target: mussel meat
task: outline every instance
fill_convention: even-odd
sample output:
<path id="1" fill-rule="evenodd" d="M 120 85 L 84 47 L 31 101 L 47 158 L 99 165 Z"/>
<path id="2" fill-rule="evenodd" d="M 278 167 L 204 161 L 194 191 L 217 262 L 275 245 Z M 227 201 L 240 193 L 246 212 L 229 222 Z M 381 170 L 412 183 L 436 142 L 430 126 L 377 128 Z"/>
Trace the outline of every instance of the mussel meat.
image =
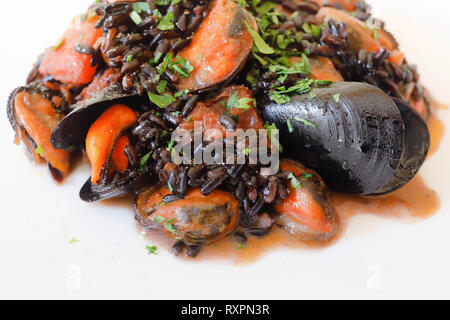
<path id="1" fill-rule="evenodd" d="M 91 98 L 82 101 L 72 106 L 73 111 L 68 115 L 56 126 L 51 135 L 50 141 L 54 147 L 65 150 L 84 147 L 85 139 L 87 135 L 88 131 L 91 126 L 100 116 L 104 112 L 111 106 L 115 104 L 126 104 L 130 106 L 134 106 L 140 102 L 139 97 L 133 92 L 127 92 L 118 84 L 107 87 L 100 91 Z"/>
<path id="2" fill-rule="evenodd" d="M 237 226 L 239 219 L 239 202 L 235 199 L 233 195 L 227 192 L 216 190 L 207 196 L 203 196 L 199 189 L 193 189 L 187 193 L 183 199 L 168 203 L 171 193 L 166 187 L 158 189 L 154 188 L 149 188 L 136 196 L 135 203 L 136 220 L 143 226 L 148 228 L 161 229 L 174 239 L 180 240 L 189 245 L 198 245 L 210 243 L 220 239 L 231 233 Z"/>
<path id="3" fill-rule="evenodd" d="M 343 82 L 330 84 L 326 87 L 312 89 L 312 94 L 297 95 L 292 97 L 289 102 L 282 104 L 267 99 L 261 107 L 263 118 L 270 123 L 275 123 L 280 130 L 281 142 L 288 148 L 285 148 L 287 155 L 301 162 L 321 175 L 331 190 L 343 193 L 366 195 L 377 195 L 391 192 L 406 184 L 418 171 L 425 159 L 429 148 L 429 133 L 426 123 L 413 109 L 393 99 L 376 87 L 362 83 Z"/>
<path id="4" fill-rule="evenodd" d="M 16 143 L 19 144 L 21 139 L 25 143 L 32 159 L 37 162 L 47 161 L 51 172 L 56 181 L 60 182 L 70 169 L 70 151 L 61 150 L 54 148 L 50 142 L 50 136 L 52 131 L 62 119 L 64 115 L 64 111 L 67 107 L 67 99 L 61 91 L 58 83 L 46 83 L 36 82 L 26 86 L 17 88 L 10 96 L 8 101 L 7 110 L 8 118 L 13 128 L 16 132 Z"/>
<path id="5" fill-rule="evenodd" d="M 290 193 L 289 197 L 273 207 L 278 213 L 276 223 L 288 231 L 303 240 L 319 242 L 328 241 L 335 235 L 338 228 L 338 222 L 335 210 L 329 199 L 329 193 L 323 180 L 315 172 L 306 169 L 295 161 L 289 160 L 282 160 L 280 167 L 283 172 L 290 172 L 290 178 L 292 182 L 290 188 Z"/>
<path id="6" fill-rule="evenodd" d="M 245 9 L 232 0 L 216 0 L 212 5 L 210 12 L 194 35 L 190 45 L 178 53 L 180 57 L 187 60 L 192 64 L 193 70 L 188 78 L 182 78 L 176 85 L 179 90 L 202 91 L 214 89 L 218 86 L 233 79 L 236 74 L 242 69 L 253 46 L 253 39 L 248 28 L 255 30 L 258 28 L 255 18 Z"/>

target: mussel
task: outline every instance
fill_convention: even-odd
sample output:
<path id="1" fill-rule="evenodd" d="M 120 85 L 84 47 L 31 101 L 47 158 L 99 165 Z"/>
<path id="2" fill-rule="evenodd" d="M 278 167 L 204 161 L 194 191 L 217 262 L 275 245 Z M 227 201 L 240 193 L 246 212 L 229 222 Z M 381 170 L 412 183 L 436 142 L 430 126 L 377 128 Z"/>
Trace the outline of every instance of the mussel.
<path id="1" fill-rule="evenodd" d="M 268 98 L 261 105 L 263 118 L 270 123 L 275 123 L 280 130 L 281 143 L 286 146 L 285 151 L 286 155 L 301 162 L 321 175 L 332 191 L 362 195 L 379 195 L 391 192 L 403 186 L 418 172 L 428 153 L 430 142 L 428 127 L 424 121 L 415 111 L 398 100 L 394 100 L 376 87 L 362 83 L 343 82 L 330 84 L 326 87 L 312 89 L 312 94 L 295 95 L 286 104 L 279 104 Z"/>
<path id="2" fill-rule="evenodd" d="M 256 31 L 258 27 L 255 18 L 245 9 L 232 0 L 215 0 L 208 15 L 204 20 L 194 36 L 190 45 L 178 53 L 180 57 L 187 60 L 192 64 L 193 70 L 188 78 L 182 78 L 176 85 L 179 90 L 204 91 L 214 89 L 233 79 L 237 75 L 244 65 L 250 53 L 253 46 L 253 40 L 248 27 Z"/>
<path id="3" fill-rule="evenodd" d="M 126 132 L 137 120 L 137 114 L 131 109 L 138 108 L 142 103 L 142 98 L 132 92 L 125 92 L 120 85 L 112 85 L 102 90 L 91 98 L 80 102 L 73 106 L 74 110 L 62 120 L 54 130 L 51 136 L 51 143 L 57 148 L 61 149 L 86 148 L 87 154 L 90 160 L 92 169 L 92 177 L 85 183 L 80 192 L 80 199 L 89 202 L 93 202 L 105 199 L 119 197 L 140 188 L 153 182 L 153 178 L 150 172 L 135 171 L 132 177 L 125 176 L 119 179 L 114 173 L 124 173 L 128 167 L 128 162 L 123 151 L 128 144 Z M 114 150 L 118 156 L 114 160 Z"/>
<path id="4" fill-rule="evenodd" d="M 114 84 L 100 91 L 91 98 L 80 102 L 72 106 L 73 111 L 68 115 L 56 126 L 51 135 L 50 141 L 56 148 L 65 150 L 84 147 L 84 143 L 89 129 L 96 119 L 113 104 L 126 104 L 132 106 L 139 103 L 142 100 L 133 92 L 124 91 L 120 84 Z"/>
<path id="5" fill-rule="evenodd" d="M 337 215 L 333 206 L 330 201 L 328 189 L 319 175 L 311 170 L 307 170 L 303 166 L 296 162 L 288 159 L 281 162 L 280 169 L 284 172 L 289 172 L 289 178 L 292 182 L 290 188 L 290 192 L 289 197 L 280 203 L 275 205 L 274 208 L 278 213 L 276 223 L 295 236 L 303 240 L 309 241 L 320 242 L 329 241 L 335 235 L 338 228 L 338 224 Z"/>
<path id="6" fill-rule="evenodd" d="M 60 182 L 70 169 L 70 151 L 61 150 L 54 148 L 50 142 L 50 135 L 52 131 L 62 119 L 68 104 L 67 98 L 62 92 L 59 83 L 45 82 L 35 82 L 23 87 L 20 87 L 13 91 L 8 100 L 7 111 L 8 118 L 12 126 L 16 133 L 16 143 L 19 144 L 21 139 L 25 143 L 32 159 L 37 162 L 47 161 L 51 172 L 56 181 Z"/>
<path id="7" fill-rule="evenodd" d="M 210 243 L 220 239 L 231 233 L 237 227 L 239 219 L 239 203 L 232 194 L 224 191 L 216 190 L 207 196 L 203 196 L 199 189 L 193 189 L 188 192 L 184 198 L 171 202 L 171 192 L 165 187 L 158 189 L 154 187 L 146 190 L 137 195 L 135 199 L 135 204 L 136 220 L 143 226 L 147 228 L 160 229 L 166 232 L 172 238 L 183 241 L 186 245 L 200 245 Z"/>

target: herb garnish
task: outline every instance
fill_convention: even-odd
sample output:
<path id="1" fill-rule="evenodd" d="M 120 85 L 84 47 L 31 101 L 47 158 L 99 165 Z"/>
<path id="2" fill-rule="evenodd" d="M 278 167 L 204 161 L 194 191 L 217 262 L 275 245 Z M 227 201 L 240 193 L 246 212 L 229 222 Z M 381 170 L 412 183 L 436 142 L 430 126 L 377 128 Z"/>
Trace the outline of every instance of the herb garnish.
<path id="1" fill-rule="evenodd" d="M 174 14 L 172 11 L 168 11 L 167 13 L 161 20 L 157 27 L 159 30 L 166 31 L 174 29 L 175 26 L 172 21 L 174 18 Z"/>
<path id="2" fill-rule="evenodd" d="M 42 146 L 43 145 L 38 145 L 38 146 L 35 150 L 35 152 L 41 156 L 45 154 L 45 152 Z"/>
<path id="3" fill-rule="evenodd" d="M 254 41 L 254 44 L 258 51 L 263 54 L 269 55 L 275 53 L 275 50 L 270 46 L 266 43 L 259 33 L 251 28 L 247 22 L 245 22 L 247 29 L 252 37 Z"/>
<path id="4" fill-rule="evenodd" d="M 169 94 L 159 95 L 149 92 L 148 91 L 148 95 L 152 103 L 156 104 L 159 108 L 163 109 L 167 107 L 177 101 L 177 99 Z"/>
<path id="5" fill-rule="evenodd" d="M 152 246 L 146 245 L 146 247 L 145 247 L 148 252 L 148 255 L 157 255 L 157 248 L 158 250 L 157 246 Z"/>
<path id="6" fill-rule="evenodd" d="M 302 187 L 300 181 L 297 179 L 293 173 L 290 173 L 288 177 L 288 180 L 289 178 L 291 182 L 291 186 L 296 189 L 301 189 Z"/>
<path id="7" fill-rule="evenodd" d="M 147 172 L 146 171 L 146 167 L 148 162 L 150 158 L 153 153 L 153 151 L 151 151 L 148 153 L 140 159 L 140 171 L 143 173 Z"/>

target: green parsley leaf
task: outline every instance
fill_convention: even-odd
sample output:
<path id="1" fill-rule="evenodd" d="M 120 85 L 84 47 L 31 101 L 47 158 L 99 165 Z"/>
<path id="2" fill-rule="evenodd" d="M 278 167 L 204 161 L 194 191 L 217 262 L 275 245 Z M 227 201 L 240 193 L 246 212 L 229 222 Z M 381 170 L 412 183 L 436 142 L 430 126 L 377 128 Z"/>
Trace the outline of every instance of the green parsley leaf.
<path id="1" fill-rule="evenodd" d="M 333 95 L 333 98 L 336 103 L 339 103 L 340 101 L 341 94 L 340 93 L 336 93 L 338 94 Z"/>
<path id="2" fill-rule="evenodd" d="M 141 17 L 136 11 L 132 11 L 129 16 L 130 16 L 131 20 L 137 25 L 139 26 L 142 22 L 143 21 Z"/>
<path id="3" fill-rule="evenodd" d="M 146 2 L 135 2 L 137 3 L 133 3 L 133 8 L 135 12 L 139 14 L 144 11 L 145 12 L 149 11 L 150 9 L 150 7 L 148 3 Z"/>
<path id="4" fill-rule="evenodd" d="M 174 14 L 172 11 L 168 11 L 167 13 L 161 20 L 157 27 L 160 30 L 165 31 L 174 29 L 175 26 L 172 21 L 174 18 Z"/>
<path id="5" fill-rule="evenodd" d="M 74 237 L 73 236 L 69 242 L 69 244 L 74 244 L 79 242 L 79 240 L 78 240 Z"/>
<path id="6" fill-rule="evenodd" d="M 42 146 L 43 145 L 38 145 L 38 146 L 35 151 L 35 152 L 41 156 L 45 154 L 45 152 Z"/>
<path id="7" fill-rule="evenodd" d="M 260 7 L 254 7 L 255 11 L 260 14 L 264 15 L 268 13 L 272 10 L 276 8 L 277 6 L 277 4 L 273 2 L 269 1 L 265 1 Z"/>
<path id="8" fill-rule="evenodd" d="M 249 6 L 247 2 L 247 0 L 234 0 L 237 4 L 244 8 L 247 8 Z"/>
<path id="9" fill-rule="evenodd" d="M 287 119 L 287 125 L 289 133 L 292 133 L 294 130 L 291 123 L 290 119 Z"/>
<path id="10" fill-rule="evenodd" d="M 178 56 L 177 55 L 175 63 L 172 64 L 172 68 L 175 72 L 179 74 L 183 77 L 185 78 L 189 78 L 190 74 L 194 69 L 189 60 L 184 59 Z"/>
<path id="11" fill-rule="evenodd" d="M 140 159 L 140 168 L 141 172 L 145 173 L 146 171 L 146 166 L 150 158 L 153 153 L 153 151 L 151 151 L 148 153 Z"/>
<path id="12" fill-rule="evenodd" d="M 175 219 L 172 219 L 168 221 L 164 224 L 164 228 L 173 234 L 178 234 L 178 233 L 174 226 L 173 225 L 173 221 L 174 223 Z"/>
<path id="13" fill-rule="evenodd" d="M 252 106 L 255 107 L 256 107 L 256 100 L 252 98 L 245 97 L 243 98 L 238 99 L 236 104 L 234 107 L 234 108 L 243 110 L 245 111 L 249 110 Z"/>
<path id="14" fill-rule="evenodd" d="M 252 37 L 254 41 L 254 44 L 260 53 L 268 55 L 275 53 L 275 50 L 267 44 L 257 31 L 253 30 L 248 24 L 249 23 L 245 22 L 247 29 Z"/>
<path id="15" fill-rule="evenodd" d="M 283 148 L 281 144 L 279 142 L 275 135 L 272 135 L 272 130 L 278 130 L 277 126 L 273 123 L 274 124 L 270 124 L 266 123 L 264 126 L 268 133 L 269 138 L 271 138 L 272 142 L 281 153 L 283 152 Z"/>
<path id="16" fill-rule="evenodd" d="M 174 140 L 170 140 L 168 143 L 167 151 L 172 152 L 174 148 L 173 149 L 175 142 Z"/>
<path id="17" fill-rule="evenodd" d="M 157 246 L 152 246 L 146 245 L 146 247 L 145 247 L 148 252 L 148 255 L 157 255 L 157 248 L 158 250 Z"/>
<path id="18" fill-rule="evenodd" d="M 173 193 L 173 191 L 174 191 L 172 186 L 169 180 L 167 183 L 168 184 L 168 188 L 171 193 Z"/>
<path id="19" fill-rule="evenodd" d="M 157 91 L 159 94 L 163 94 L 166 90 L 167 85 L 167 81 L 165 80 L 161 80 L 163 81 L 160 81 L 157 87 Z"/>
<path id="20" fill-rule="evenodd" d="M 238 99 L 238 91 L 236 91 L 229 99 L 227 103 L 227 108 L 230 109 L 234 108 L 236 106 Z"/>
<path id="21" fill-rule="evenodd" d="M 300 182 L 295 176 L 293 173 L 290 173 L 288 177 L 291 181 L 291 186 L 296 189 L 301 189 L 302 187 Z"/>
<path id="22" fill-rule="evenodd" d="M 148 95 L 152 103 L 156 104 L 159 108 L 163 109 L 167 107 L 177 101 L 177 99 L 169 94 L 161 95 L 154 94 L 150 92 L 148 92 Z"/>
<path id="23" fill-rule="evenodd" d="M 156 224 L 161 224 L 165 222 L 165 219 L 162 217 L 158 215 L 157 214 L 154 218 L 153 222 Z"/>
<path id="24" fill-rule="evenodd" d="M 163 74 L 170 66 L 172 62 L 173 56 L 174 55 L 170 52 L 165 56 L 163 61 L 158 68 L 158 72 L 159 74 Z"/>
<path id="25" fill-rule="evenodd" d="M 310 173 L 305 173 L 302 177 L 302 178 L 307 179 L 309 179 L 313 177 L 314 176 Z"/>
<path id="26" fill-rule="evenodd" d="M 304 125 L 309 126 L 318 127 L 314 123 L 305 119 L 295 116 L 294 119 L 299 122 L 303 123 Z"/>

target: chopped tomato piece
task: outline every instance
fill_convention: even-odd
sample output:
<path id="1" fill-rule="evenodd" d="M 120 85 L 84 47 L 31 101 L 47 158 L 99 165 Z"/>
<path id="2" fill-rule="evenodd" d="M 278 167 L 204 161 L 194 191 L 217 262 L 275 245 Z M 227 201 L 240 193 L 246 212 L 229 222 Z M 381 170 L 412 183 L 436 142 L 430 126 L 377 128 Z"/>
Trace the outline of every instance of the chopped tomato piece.
<path id="1" fill-rule="evenodd" d="M 194 130 L 194 122 L 202 122 L 202 131 L 217 129 L 221 135 L 220 137 L 225 137 L 226 133 L 226 128 L 220 124 L 220 117 L 229 113 L 236 121 L 237 127 L 244 130 L 251 129 L 259 130 L 264 128 L 263 122 L 259 116 L 257 111 L 253 104 L 253 99 L 251 91 L 247 88 L 242 86 L 230 86 L 221 91 L 219 95 L 204 102 L 199 102 L 194 110 L 188 118 L 188 120 L 180 124 L 180 129 L 190 130 Z M 228 108 L 229 99 L 234 95 L 237 100 L 244 98 L 247 105 L 245 109 L 235 108 Z M 205 136 L 205 139 L 209 140 L 214 139 L 215 135 L 211 130 L 211 136 Z"/>
<path id="2" fill-rule="evenodd" d="M 106 69 L 103 74 L 96 78 L 82 91 L 81 96 L 82 100 L 88 99 L 90 98 L 100 91 L 105 88 L 109 85 L 108 80 L 109 76 L 115 73 L 114 69 Z"/>
<path id="3" fill-rule="evenodd" d="M 75 51 L 76 44 L 84 44 L 93 47 L 97 40 L 101 37 L 102 33 L 101 28 L 94 28 L 99 18 L 92 9 L 86 15 L 78 16 L 74 18 L 70 27 L 56 45 L 48 49 L 39 68 L 39 72 L 46 75 L 50 75 L 61 82 L 82 85 L 91 82 L 96 72 L 97 66 L 91 66 L 91 56 L 79 53 Z"/>

